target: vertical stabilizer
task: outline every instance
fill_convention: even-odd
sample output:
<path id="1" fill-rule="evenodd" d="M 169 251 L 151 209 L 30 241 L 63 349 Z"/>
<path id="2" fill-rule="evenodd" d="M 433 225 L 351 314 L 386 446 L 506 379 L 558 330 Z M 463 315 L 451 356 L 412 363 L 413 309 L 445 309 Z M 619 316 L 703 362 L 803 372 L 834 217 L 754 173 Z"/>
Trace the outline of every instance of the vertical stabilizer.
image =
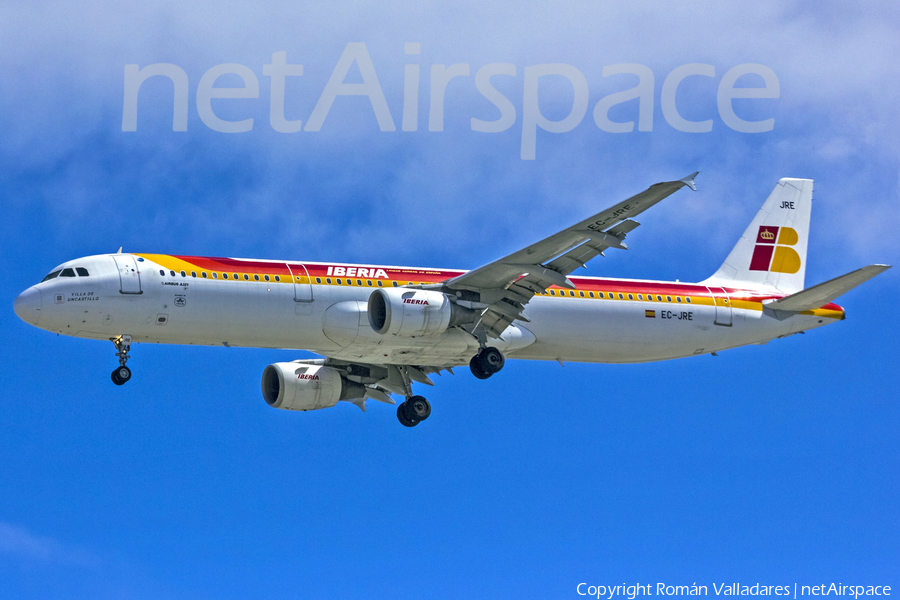
<path id="1" fill-rule="evenodd" d="M 813 185 L 813 180 L 805 179 L 783 178 L 778 183 L 725 261 L 715 274 L 703 283 L 727 287 L 734 286 L 769 287 L 789 294 L 802 290 L 804 286 Z"/>

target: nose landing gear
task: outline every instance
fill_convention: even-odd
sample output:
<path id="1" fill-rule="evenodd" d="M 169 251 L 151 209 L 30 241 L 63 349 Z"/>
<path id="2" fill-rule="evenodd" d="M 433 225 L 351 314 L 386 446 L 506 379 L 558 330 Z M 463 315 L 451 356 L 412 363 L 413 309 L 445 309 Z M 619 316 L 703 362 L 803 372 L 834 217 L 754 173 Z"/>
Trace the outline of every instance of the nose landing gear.
<path id="1" fill-rule="evenodd" d="M 132 339 L 130 335 L 123 335 L 111 340 L 116 347 L 117 352 L 116 355 L 118 357 L 120 366 L 111 372 L 111 379 L 113 383 L 120 386 L 130 380 L 132 374 L 130 368 L 126 367 Z"/>
<path id="2" fill-rule="evenodd" d="M 470 360 L 470 370 L 475 377 L 482 380 L 487 379 L 502 369 L 505 363 L 505 359 L 502 354 L 497 348 L 491 347 L 484 348 Z"/>

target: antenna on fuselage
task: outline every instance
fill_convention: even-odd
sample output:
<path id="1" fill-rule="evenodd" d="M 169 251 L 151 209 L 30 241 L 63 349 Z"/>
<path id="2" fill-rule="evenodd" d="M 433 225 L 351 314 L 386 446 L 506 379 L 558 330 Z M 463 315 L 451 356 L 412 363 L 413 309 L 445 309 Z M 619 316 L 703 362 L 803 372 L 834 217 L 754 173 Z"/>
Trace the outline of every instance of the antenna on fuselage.
<path id="1" fill-rule="evenodd" d="M 121 245 L 120 247 L 116 253 L 117 254 L 122 254 L 122 250 L 123 248 Z"/>

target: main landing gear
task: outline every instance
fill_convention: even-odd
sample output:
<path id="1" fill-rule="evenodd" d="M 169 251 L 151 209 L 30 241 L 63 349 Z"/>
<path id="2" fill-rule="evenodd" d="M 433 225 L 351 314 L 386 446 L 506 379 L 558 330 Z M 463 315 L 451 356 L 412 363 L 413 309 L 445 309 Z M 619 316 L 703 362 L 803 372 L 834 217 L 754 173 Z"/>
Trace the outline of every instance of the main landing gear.
<path id="1" fill-rule="evenodd" d="M 469 365 L 472 373 L 475 377 L 482 380 L 487 379 L 502 369 L 505 363 L 505 359 L 502 354 L 497 348 L 491 347 L 486 347 L 472 358 Z"/>
<path id="2" fill-rule="evenodd" d="M 124 335 L 112 339 L 117 351 L 116 355 L 119 360 L 119 366 L 111 374 L 111 379 L 114 384 L 118 385 L 122 385 L 131 379 L 132 374 L 130 368 L 126 367 L 132 339 L 130 335 Z"/>
<path id="3" fill-rule="evenodd" d="M 413 427 L 430 416 L 431 412 L 431 408 L 430 404 L 424 397 L 416 395 L 410 397 L 405 401 L 397 406 L 397 417 L 401 424 L 407 427 Z"/>

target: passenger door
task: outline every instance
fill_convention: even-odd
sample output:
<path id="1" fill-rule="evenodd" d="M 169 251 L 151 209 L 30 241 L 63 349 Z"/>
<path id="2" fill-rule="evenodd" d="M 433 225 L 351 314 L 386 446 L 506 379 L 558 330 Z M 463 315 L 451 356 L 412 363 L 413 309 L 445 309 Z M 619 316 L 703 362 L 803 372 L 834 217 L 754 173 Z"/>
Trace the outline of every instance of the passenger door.
<path id="1" fill-rule="evenodd" d="M 125 294 L 142 294 L 140 275 L 137 264 L 133 255 L 117 254 L 112 256 L 118 268 L 120 283 L 120 293 Z"/>

